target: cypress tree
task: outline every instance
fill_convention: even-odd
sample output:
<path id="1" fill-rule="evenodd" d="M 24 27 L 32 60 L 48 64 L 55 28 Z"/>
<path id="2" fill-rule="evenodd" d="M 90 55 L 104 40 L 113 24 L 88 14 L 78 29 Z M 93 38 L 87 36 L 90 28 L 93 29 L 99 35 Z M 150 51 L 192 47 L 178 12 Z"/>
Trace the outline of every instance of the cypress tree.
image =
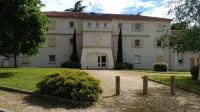
<path id="1" fill-rule="evenodd" d="M 76 43 L 77 45 L 76 40 L 76 29 L 74 29 L 73 42 L 73 48 L 71 60 L 74 62 L 79 62 L 79 60 L 77 52 L 77 47 Z"/>
<path id="2" fill-rule="evenodd" d="M 122 29 L 120 27 L 120 30 L 118 40 L 118 46 L 117 57 L 117 61 L 118 63 L 123 62 L 123 56 L 122 43 Z"/>

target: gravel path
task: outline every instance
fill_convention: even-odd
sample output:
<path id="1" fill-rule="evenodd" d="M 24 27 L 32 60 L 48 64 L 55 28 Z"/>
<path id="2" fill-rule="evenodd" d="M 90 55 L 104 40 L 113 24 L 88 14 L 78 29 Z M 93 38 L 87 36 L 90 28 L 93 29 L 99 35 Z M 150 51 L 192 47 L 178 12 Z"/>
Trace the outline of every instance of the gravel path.
<path id="1" fill-rule="evenodd" d="M 121 111 L 148 112 L 160 111 L 161 112 L 170 112 L 174 111 L 181 112 L 200 112 L 200 96 L 195 94 L 189 93 L 181 90 L 177 90 L 177 94 L 174 96 L 170 96 L 170 88 L 166 86 L 152 82 L 149 82 L 149 95 L 145 96 L 142 95 L 142 80 L 141 76 L 144 74 L 139 74 L 139 72 L 125 71 L 103 70 L 87 70 L 91 75 L 98 79 L 102 81 L 102 86 L 104 90 L 101 101 L 96 105 L 92 107 L 87 108 L 75 107 L 71 105 L 67 104 L 63 104 L 58 102 L 48 101 L 43 99 L 32 97 L 25 95 L 13 93 L 8 92 L 0 91 L 0 108 L 4 108 L 8 109 L 12 111 L 29 112 L 62 112 L 66 111 L 75 112 L 117 112 Z M 115 96 L 115 76 L 121 76 L 121 96 Z"/>

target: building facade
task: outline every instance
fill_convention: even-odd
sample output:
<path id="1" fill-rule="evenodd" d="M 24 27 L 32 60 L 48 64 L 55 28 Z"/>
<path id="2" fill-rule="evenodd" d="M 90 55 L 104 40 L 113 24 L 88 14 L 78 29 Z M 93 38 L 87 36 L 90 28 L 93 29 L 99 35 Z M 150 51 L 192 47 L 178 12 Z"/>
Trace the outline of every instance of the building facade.
<path id="1" fill-rule="evenodd" d="M 18 56 L 17 62 L 19 66 L 38 67 L 60 67 L 61 63 L 65 62 L 70 60 L 70 56 L 72 53 L 72 40 L 74 32 L 74 29 L 76 29 L 77 39 L 77 44 L 78 56 L 80 60 L 82 69 L 99 69 L 101 68 L 112 69 L 117 58 L 117 51 L 119 30 L 122 29 L 123 58 L 124 62 L 128 62 L 133 64 L 135 69 L 153 69 L 154 63 L 159 62 L 163 62 L 168 63 L 170 69 L 175 70 L 189 70 L 191 66 L 194 66 L 197 62 L 198 55 L 196 54 L 187 53 L 183 55 L 178 55 L 174 53 L 169 49 L 162 49 L 162 43 L 157 40 L 158 37 L 163 35 L 163 34 L 171 32 L 171 19 L 152 17 L 136 15 L 107 14 L 87 13 L 60 12 L 44 12 L 44 14 L 50 18 L 51 22 L 49 25 L 49 29 L 46 41 L 43 48 L 40 49 L 40 54 L 37 56 L 28 57 L 30 56 L 22 55 Z M 13 59 L 7 59 L 0 56 L 1 66 L 8 66 L 13 65 Z"/>

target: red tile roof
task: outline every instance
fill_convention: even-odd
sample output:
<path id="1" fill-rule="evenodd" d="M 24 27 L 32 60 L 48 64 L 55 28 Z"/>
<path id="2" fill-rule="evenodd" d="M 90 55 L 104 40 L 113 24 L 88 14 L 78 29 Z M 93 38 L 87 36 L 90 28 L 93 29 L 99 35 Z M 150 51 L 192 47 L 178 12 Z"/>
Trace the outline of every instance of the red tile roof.
<path id="1" fill-rule="evenodd" d="M 43 12 L 46 16 L 53 17 L 62 17 L 77 18 L 85 19 L 100 20 L 110 20 L 114 19 L 125 20 L 145 20 L 160 21 L 172 21 L 172 19 L 166 18 L 151 17 L 147 16 L 135 15 L 119 14 L 109 14 L 93 13 L 87 13 L 71 12 L 60 12 L 50 11 L 48 12 Z"/>

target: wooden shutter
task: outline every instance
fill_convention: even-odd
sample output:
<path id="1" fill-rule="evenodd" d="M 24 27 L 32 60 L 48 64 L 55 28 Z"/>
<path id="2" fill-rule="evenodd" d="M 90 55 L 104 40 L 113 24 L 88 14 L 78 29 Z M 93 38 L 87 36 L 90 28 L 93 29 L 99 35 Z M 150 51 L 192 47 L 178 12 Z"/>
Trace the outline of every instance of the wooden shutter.
<path id="1" fill-rule="evenodd" d="M 22 64 L 29 64 L 29 56 L 27 55 L 23 55 L 22 58 Z"/>
<path id="2" fill-rule="evenodd" d="M 135 23 L 132 23 L 132 31 L 135 31 Z"/>
<path id="3" fill-rule="evenodd" d="M 144 31 L 144 23 L 141 23 L 140 26 L 140 31 Z"/>
<path id="4" fill-rule="evenodd" d="M 194 58 L 190 58 L 190 68 L 192 68 L 195 64 Z"/>
<path id="5" fill-rule="evenodd" d="M 162 32 L 164 27 L 164 25 L 162 24 L 157 24 L 157 32 Z"/>
<path id="6" fill-rule="evenodd" d="M 157 46 L 157 38 L 155 38 L 154 41 L 154 48 L 158 47 Z"/>
<path id="7" fill-rule="evenodd" d="M 135 46 L 135 40 L 132 40 L 131 43 L 131 47 L 134 48 Z"/>
<path id="8" fill-rule="evenodd" d="M 51 20 L 51 23 L 49 25 L 49 29 L 51 30 L 55 30 L 56 28 L 56 24 L 55 20 Z"/>
<path id="9" fill-rule="evenodd" d="M 144 48 L 144 40 L 140 40 L 140 48 Z"/>
<path id="10" fill-rule="evenodd" d="M 156 62 L 163 62 L 163 56 L 157 56 L 156 58 Z"/>
<path id="11" fill-rule="evenodd" d="M 56 47 L 56 38 L 49 38 L 49 47 Z"/>

